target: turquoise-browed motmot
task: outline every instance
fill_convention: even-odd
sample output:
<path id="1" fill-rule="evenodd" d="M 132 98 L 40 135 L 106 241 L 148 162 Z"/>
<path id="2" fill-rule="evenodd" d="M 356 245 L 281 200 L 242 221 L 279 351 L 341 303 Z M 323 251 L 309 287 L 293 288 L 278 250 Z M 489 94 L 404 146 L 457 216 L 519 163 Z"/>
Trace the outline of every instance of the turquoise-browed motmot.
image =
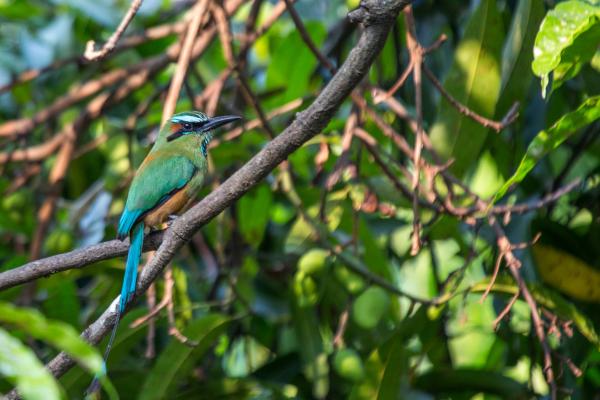
<path id="1" fill-rule="evenodd" d="M 169 217 L 179 212 L 196 196 L 204 181 L 207 170 L 208 145 L 212 138 L 213 129 L 241 118 L 236 116 L 223 116 L 210 118 L 197 110 L 174 115 L 162 128 L 154 145 L 136 172 L 130 187 L 124 209 L 118 227 L 118 238 L 122 240 L 129 236 L 130 242 L 116 321 L 105 354 L 106 359 L 111 347 L 120 317 L 135 292 L 139 262 L 142 251 L 144 232 L 144 227 L 160 228 Z"/>
<path id="2" fill-rule="evenodd" d="M 196 196 L 204 181 L 207 170 L 208 145 L 212 138 L 212 130 L 220 126 L 239 119 L 237 116 L 223 116 L 211 118 L 200 112 L 194 111 L 176 114 L 163 126 L 153 147 L 138 169 L 131 184 L 125 206 L 118 227 L 118 238 L 122 240 L 130 236 L 130 247 L 127 259 L 119 306 L 119 311 L 123 312 L 136 287 L 138 265 L 142 249 L 144 227 L 160 228 L 167 219 L 181 210 Z"/>

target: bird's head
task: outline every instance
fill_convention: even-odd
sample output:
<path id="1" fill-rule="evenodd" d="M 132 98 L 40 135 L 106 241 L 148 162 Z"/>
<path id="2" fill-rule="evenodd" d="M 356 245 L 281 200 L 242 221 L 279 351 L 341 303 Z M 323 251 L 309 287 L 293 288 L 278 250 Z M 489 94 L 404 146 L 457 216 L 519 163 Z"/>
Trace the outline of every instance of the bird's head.
<path id="1" fill-rule="evenodd" d="M 183 136 L 190 135 L 199 135 L 210 134 L 211 131 L 225 124 L 241 119 L 240 117 L 228 115 L 229 116 L 219 116 L 210 118 L 204 113 L 197 111 L 189 111 L 173 115 L 170 120 L 170 134 L 166 137 L 166 141 L 169 142 L 177 139 Z"/>

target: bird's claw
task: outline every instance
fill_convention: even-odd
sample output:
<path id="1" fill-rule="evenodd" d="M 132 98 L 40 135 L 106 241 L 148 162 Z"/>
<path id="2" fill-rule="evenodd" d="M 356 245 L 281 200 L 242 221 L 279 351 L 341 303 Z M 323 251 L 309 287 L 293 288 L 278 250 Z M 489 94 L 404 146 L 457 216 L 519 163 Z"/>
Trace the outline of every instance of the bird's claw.
<path id="1" fill-rule="evenodd" d="M 166 225 L 167 223 L 167 227 L 170 227 L 175 220 L 180 217 L 177 215 L 169 215 L 167 218 Z"/>

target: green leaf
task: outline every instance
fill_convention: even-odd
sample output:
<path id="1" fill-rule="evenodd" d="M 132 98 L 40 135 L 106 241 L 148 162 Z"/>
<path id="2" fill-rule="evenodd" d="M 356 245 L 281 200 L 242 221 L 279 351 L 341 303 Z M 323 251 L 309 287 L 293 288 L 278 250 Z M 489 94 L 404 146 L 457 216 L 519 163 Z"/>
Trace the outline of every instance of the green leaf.
<path id="1" fill-rule="evenodd" d="M 188 277 L 185 271 L 177 266 L 172 267 L 175 285 L 177 296 L 177 303 L 180 310 L 179 316 L 182 321 L 187 321 L 192 319 L 192 305 L 191 300 L 188 293 Z"/>
<path id="2" fill-rule="evenodd" d="M 81 309 L 77 292 L 77 286 L 74 278 L 56 275 L 39 282 L 39 287 L 46 291 L 47 296 L 42 305 L 44 316 L 48 319 L 59 320 L 69 324 L 75 328 L 81 328 L 79 320 Z"/>
<path id="3" fill-rule="evenodd" d="M 303 362 L 303 370 L 304 374 L 313 386 L 313 396 L 319 399 L 326 397 L 329 390 L 329 366 L 327 362 L 327 356 L 324 352 L 323 343 L 319 329 L 319 323 L 315 311 L 312 307 L 302 307 L 295 304 L 294 311 L 294 322 L 295 330 L 300 346 L 301 357 Z"/>
<path id="4" fill-rule="evenodd" d="M 472 192 L 483 198 L 488 198 L 494 195 L 504 182 L 502 175 L 498 169 L 498 161 L 490 151 L 485 150 L 481 156 L 477 164 L 469 181 L 469 187 Z"/>
<path id="5" fill-rule="evenodd" d="M 271 190 L 265 185 L 260 185 L 257 189 L 247 194 L 240 199 L 238 203 L 239 223 L 240 230 L 246 241 L 257 248 L 260 244 L 269 219 L 272 200 Z"/>
<path id="6" fill-rule="evenodd" d="M 600 42 L 600 6 L 577 0 L 572 0 L 559 3 L 554 10 L 548 12 L 541 25 L 535 41 L 534 58 L 532 65 L 533 72 L 541 78 L 542 96 L 545 97 L 547 93 L 550 73 L 553 73 L 553 84 L 555 88 L 575 75 L 583 64 L 591 60 Z"/>
<path id="7" fill-rule="evenodd" d="M 376 286 L 372 286 L 367 289 L 359 296 L 358 296 L 353 304 L 352 311 L 353 320 L 361 327 L 364 329 L 371 329 L 375 328 L 389 308 L 390 298 L 389 294 L 384 290 Z"/>
<path id="8" fill-rule="evenodd" d="M 526 386 L 514 380 L 495 372 L 490 371 L 467 369 L 460 369 L 458 370 L 437 370 L 429 371 L 415 380 L 415 387 L 433 394 L 443 394 L 446 396 L 450 393 L 484 393 L 496 395 L 501 398 L 512 399 L 527 399 L 531 398 L 531 394 Z"/>
<path id="9" fill-rule="evenodd" d="M 420 307 L 412 316 L 404 319 L 392 337 L 371 353 L 365 365 L 366 375 L 365 379 L 354 386 L 350 396 L 351 400 L 366 399 L 379 399 L 383 400 L 401 398 L 400 394 L 408 374 L 408 360 L 407 343 L 411 337 L 424 328 L 427 321 L 426 307 Z"/>
<path id="10" fill-rule="evenodd" d="M 25 399 L 39 400 L 41 399 L 50 400 L 64 398 L 61 394 L 61 390 L 54 378 L 44 366 L 36 357 L 33 352 L 3 329 L 0 329 L 0 375 L 4 376 L 10 381 L 15 384 L 20 395 Z"/>
<path id="11" fill-rule="evenodd" d="M 154 367 L 147 376 L 146 380 L 141 388 L 138 399 L 142 400 L 161 399 L 168 398 L 169 388 L 179 380 L 177 378 L 182 376 L 188 372 L 193 366 L 195 361 L 203 355 L 225 329 L 231 320 L 227 317 L 219 314 L 209 314 L 199 318 L 191 323 L 184 331 L 183 334 L 190 339 L 196 342 L 197 346 L 192 347 L 183 344 L 176 340 L 171 340 L 168 346 L 163 350 Z"/>
<path id="12" fill-rule="evenodd" d="M 301 213 L 297 218 L 289 231 L 285 241 L 285 251 L 291 253 L 295 252 L 300 253 L 305 250 L 308 240 L 313 240 L 317 238 L 317 233 Z M 333 232 L 340 224 L 344 210 L 339 201 L 329 201 L 326 206 L 327 226 L 330 232 Z M 319 204 L 308 207 L 307 214 L 313 218 L 317 218 L 319 214 Z"/>
<path id="13" fill-rule="evenodd" d="M 284 92 L 267 100 L 265 103 L 269 106 L 283 103 L 303 96 L 308 89 L 310 77 L 314 69 L 317 65 L 317 60 L 305 44 L 297 30 L 293 29 L 280 43 L 275 50 L 268 66 L 266 75 L 267 89 L 285 88 Z M 326 34 L 323 24 L 316 22 L 307 22 L 306 27 L 314 43 L 319 47 Z"/>
<path id="14" fill-rule="evenodd" d="M 87 369 L 93 373 L 101 374 L 103 370 L 103 360 L 100 354 L 89 344 L 79 337 L 79 333 L 74 330 L 71 326 L 61 322 L 47 320 L 42 314 L 35 310 L 30 309 L 18 308 L 6 302 L 0 302 L 0 321 L 17 327 L 28 334 L 38 339 L 45 341 L 71 356 Z"/>
<path id="15" fill-rule="evenodd" d="M 539 132 L 530 144 L 516 171 L 499 190 L 494 197 L 494 202 L 500 199 L 508 190 L 513 185 L 523 180 L 534 167 L 541 158 L 557 147 L 568 138 L 574 134 L 580 129 L 596 121 L 600 116 L 600 95 L 589 98 L 580 105 L 578 109 L 566 114 L 547 130 L 543 130 Z"/>
<path id="16" fill-rule="evenodd" d="M 266 363 L 270 355 L 270 351 L 264 346 L 251 336 L 243 336 L 236 339 L 232 342 L 223 358 L 222 366 L 225 371 L 226 376 L 242 378 L 246 377 Z"/>
<path id="17" fill-rule="evenodd" d="M 501 120 L 515 103 L 520 103 L 519 111 L 524 112 L 527 108 L 526 99 L 530 91 L 531 85 L 535 81 L 531 66 L 535 36 L 545 12 L 544 0 L 520 0 L 513 16 L 508 35 L 505 41 L 502 54 L 501 87 L 499 96 L 495 111 L 496 120 Z M 509 176 L 513 167 L 515 150 L 504 134 L 493 134 L 488 136 L 485 147 L 493 157 L 488 165 L 495 164 L 495 167 L 503 177 Z M 486 195 L 494 195 L 501 183 Z M 481 156 L 480 163 L 484 161 Z M 468 185 L 472 190 L 474 186 Z"/>
<path id="18" fill-rule="evenodd" d="M 477 113 L 489 117 L 493 117 L 500 88 L 500 54 L 504 36 L 502 22 L 495 0 L 483 0 L 470 18 L 465 33 L 456 50 L 454 60 L 444 84 L 446 90 L 457 100 Z M 445 158 L 455 160 L 451 168 L 455 175 L 461 177 L 475 160 L 483 145 L 489 130 L 460 113 L 444 99 L 437 119 L 430 132 L 432 142 L 436 151 Z"/>
<path id="19" fill-rule="evenodd" d="M 496 110 L 496 116 L 500 118 L 504 116 L 514 102 L 522 102 L 527 94 L 531 84 L 532 78 L 531 64 L 533 57 L 533 47 L 536 33 L 544 14 L 544 0 L 520 0 L 514 15 L 504 46 L 502 56 L 501 81 L 501 89 Z"/>

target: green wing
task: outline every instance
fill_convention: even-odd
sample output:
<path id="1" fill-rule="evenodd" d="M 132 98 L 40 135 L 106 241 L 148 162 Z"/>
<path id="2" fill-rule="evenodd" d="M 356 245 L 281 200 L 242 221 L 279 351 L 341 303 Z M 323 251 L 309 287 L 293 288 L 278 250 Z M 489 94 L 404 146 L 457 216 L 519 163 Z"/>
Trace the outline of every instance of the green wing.
<path id="1" fill-rule="evenodd" d="M 176 192 L 187 184 L 192 178 L 197 170 L 193 163 L 187 158 L 182 156 L 156 156 L 138 170 L 130 187 L 124 211 L 121 217 L 118 230 L 119 236 L 123 237 L 127 235 L 135 223 L 145 214 L 166 201 Z"/>

